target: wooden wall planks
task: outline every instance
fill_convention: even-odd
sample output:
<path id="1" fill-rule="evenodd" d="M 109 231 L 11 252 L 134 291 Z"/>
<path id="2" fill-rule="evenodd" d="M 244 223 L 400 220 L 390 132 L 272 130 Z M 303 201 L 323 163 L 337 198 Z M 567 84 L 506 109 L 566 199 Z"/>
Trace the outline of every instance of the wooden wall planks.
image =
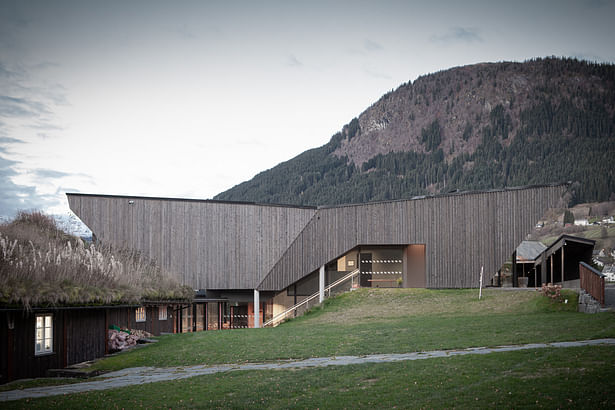
<path id="1" fill-rule="evenodd" d="M 476 287 L 481 266 L 485 269 L 485 280 L 489 281 L 524 237 L 549 208 L 557 207 L 567 185 L 552 185 L 446 195 L 425 198 L 323 208 L 293 207 L 212 201 L 75 194 L 68 194 L 70 207 L 102 241 L 116 246 L 137 249 L 177 275 L 182 282 L 197 289 L 244 289 L 281 290 L 358 245 L 390 245 L 425 244 L 426 286 L 432 288 L 455 288 Z"/>
<path id="2" fill-rule="evenodd" d="M 67 194 L 70 207 L 94 233 L 100 241 L 118 247 L 136 249 L 176 275 L 183 283 L 198 289 L 255 289 L 265 275 L 316 212 L 315 208 L 303 207 L 292 207 L 211 201 L 76 194 Z"/>
<path id="3" fill-rule="evenodd" d="M 432 288 L 460 288 L 477 287 L 480 268 L 484 266 L 485 280 L 489 281 L 514 250 L 548 209 L 558 206 L 562 194 L 566 191 L 567 185 L 526 187 L 505 190 L 446 195 L 413 200 L 407 200 L 344 206 L 320 209 L 282 256 L 259 286 L 259 290 L 280 290 L 359 245 L 387 245 L 426 244 L 426 286 Z"/>

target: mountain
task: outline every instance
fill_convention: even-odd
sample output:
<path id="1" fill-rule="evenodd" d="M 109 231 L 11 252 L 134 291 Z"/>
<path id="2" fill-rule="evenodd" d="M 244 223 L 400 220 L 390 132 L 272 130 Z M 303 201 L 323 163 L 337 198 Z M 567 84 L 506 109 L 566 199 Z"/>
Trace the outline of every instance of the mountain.
<path id="1" fill-rule="evenodd" d="M 512 62 L 487 63 L 458 67 L 420 77 L 388 93 L 336 133 L 327 144 L 307 151 L 217 195 L 215 199 L 310 205 L 328 205 L 394 199 L 459 190 L 485 189 L 569 181 L 575 181 L 572 202 L 604 201 L 615 196 L 615 65 L 551 57 L 518 63 Z"/>

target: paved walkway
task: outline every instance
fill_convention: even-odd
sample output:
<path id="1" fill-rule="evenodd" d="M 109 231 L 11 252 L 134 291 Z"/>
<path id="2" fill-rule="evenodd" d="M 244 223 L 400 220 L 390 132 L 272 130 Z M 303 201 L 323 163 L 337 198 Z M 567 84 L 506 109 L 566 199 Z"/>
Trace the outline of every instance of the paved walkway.
<path id="1" fill-rule="evenodd" d="M 457 350 L 446 350 L 397 354 L 381 354 L 362 356 L 345 356 L 312 358 L 299 361 L 282 361 L 266 363 L 226 364 L 214 366 L 201 365 L 178 367 L 157 368 L 149 367 L 129 368 L 103 375 L 105 379 L 66 385 L 42 387 L 0 392 L 0 401 L 18 400 L 28 398 L 35 398 L 92 391 L 96 391 L 141 384 L 181 379 L 223 372 L 246 370 L 267 370 L 334 366 L 369 363 L 382 363 L 477 354 L 483 354 L 545 348 L 557 348 L 602 345 L 615 345 L 615 338 L 581 341 L 545 343 L 503 346 L 491 348 L 480 347 Z"/>

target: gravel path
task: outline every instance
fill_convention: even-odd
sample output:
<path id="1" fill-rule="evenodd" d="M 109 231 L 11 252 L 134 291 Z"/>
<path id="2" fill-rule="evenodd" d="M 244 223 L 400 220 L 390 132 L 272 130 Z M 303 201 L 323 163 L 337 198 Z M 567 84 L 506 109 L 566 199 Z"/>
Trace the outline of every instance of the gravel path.
<path id="1" fill-rule="evenodd" d="M 160 368 L 148 367 L 129 368 L 105 374 L 103 380 L 94 380 L 87 382 L 66 385 L 32 388 L 0 392 L 0 401 L 4 401 L 43 397 L 92 391 L 97 391 L 140 384 L 182 379 L 203 375 L 242 370 L 274 370 L 278 369 L 322 367 L 369 363 L 383 363 L 465 355 L 480 354 L 547 348 L 558 348 L 600 345 L 615 345 L 615 338 L 593 340 L 501 346 L 490 348 L 480 347 L 457 350 L 442 350 L 397 354 L 381 354 L 361 356 L 344 356 L 313 358 L 297 361 L 283 361 L 264 363 L 228 364 L 212 366 L 202 365 Z"/>

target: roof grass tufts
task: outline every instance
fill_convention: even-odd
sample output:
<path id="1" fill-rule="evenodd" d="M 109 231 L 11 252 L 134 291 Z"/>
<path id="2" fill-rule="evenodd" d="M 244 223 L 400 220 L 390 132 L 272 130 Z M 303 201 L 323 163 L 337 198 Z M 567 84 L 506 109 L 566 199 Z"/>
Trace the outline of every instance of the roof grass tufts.
<path id="1" fill-rule="evenodd" d="M 176 279 L 136 251 L 123 249 L 114 249 L 98 244 L 86 243 L 80 238 L 67 234 L 59 229 L 52 218 L 40 212 L 20 212 L 12 222 L 0 225 L 0 305 L 11 306 L 20 305 L 26 308 L 49 306 L 100 305 L 132 303 L 139 303 L 143 300 L 192 300 L 193 290 L 180 284 Z"/>

